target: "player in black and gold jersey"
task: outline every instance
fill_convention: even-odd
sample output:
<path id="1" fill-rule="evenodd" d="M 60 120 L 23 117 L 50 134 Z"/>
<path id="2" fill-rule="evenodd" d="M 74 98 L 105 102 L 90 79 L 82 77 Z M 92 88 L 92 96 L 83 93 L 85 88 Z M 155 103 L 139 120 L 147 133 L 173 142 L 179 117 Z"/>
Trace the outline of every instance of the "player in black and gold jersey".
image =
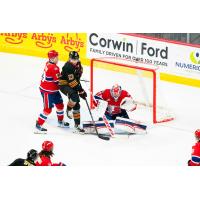
<path id="1" fill-rule="evenodd" d="M 13 161 L 9 166 L 35 166 L 35 160 L 36 160 L 38 156 L 38 152 L 36 150 L 32 149 L 27 153 L 27 158 L 25 159 L 19 158 Z"/>
<path id="2" fill-rule="evenodd" d="M 79 59 L 79 53 L 75 51 L 71 51 L 69 54 L 69 59 L 65 64 L 62 69 L 61 76 L 59 82 L 60 89 L 63 94 L 67 95 L 69 100 L 67 104 L 67 108 L 66 112 L 68 117 L 70 119 L 74 118 L 75 126 L 75 131 L 80 133 L 84 133 L 84 131 L 80 126 L 80 100 L 79 96 L 85 100 L 87 96 L 87 94 L 82 87 L 80 81 L 81 75 L 82 77 L 83 69 L 81 63 Z"/>

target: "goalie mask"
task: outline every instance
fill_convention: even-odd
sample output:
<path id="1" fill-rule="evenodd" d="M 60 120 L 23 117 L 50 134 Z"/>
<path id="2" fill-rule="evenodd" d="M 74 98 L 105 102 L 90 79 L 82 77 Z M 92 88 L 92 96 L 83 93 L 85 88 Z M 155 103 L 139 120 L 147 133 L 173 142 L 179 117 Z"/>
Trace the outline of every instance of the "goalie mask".
<path id="1" fill-rule="evenodd" d="M 111 96 L 116 100 L 120 97 L 122 89 L 120 88 L 122 87 L 117 84 L 115 84 L 110 91 L 111 92 Z"/>

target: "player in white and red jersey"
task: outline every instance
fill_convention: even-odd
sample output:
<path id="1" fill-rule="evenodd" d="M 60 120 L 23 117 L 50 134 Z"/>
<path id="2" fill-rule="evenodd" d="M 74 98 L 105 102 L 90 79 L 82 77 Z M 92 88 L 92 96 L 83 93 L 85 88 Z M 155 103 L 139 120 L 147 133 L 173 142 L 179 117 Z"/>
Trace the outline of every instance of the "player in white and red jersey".
<path id="1" fill-rule="evenodd" d="M 97 106 L 98 100 L 103 100 L 107 102 L 108 104 L 105 112 L 105 116 L 106 116 L 108 120 L 115 120 L 117 116 L 118 117 L 121 117 L 129 119 L 129 117 L 126 110 L 121 108 L 122 106 L 123 100 L 126 98 L 130 98 L 132 99 L 131 95 L 125 90 L 123 90 L 120 88 L 122 87 L 117 84 L 116 84 L 110 89 L 106 89 L 97 93 L 94 97 L 95 98 L 97 102 L 96 104 Z M 132 110 L 132 111 L 136 109 L 136 105 L 135 105 Z M 95 102 L 94 103 L 95 105 Z"/>
<path id="2" fill-rule="evenodd" d="M 195 137 L 197 141 L 195 145 L 192 147 L 192 151 L 191 160 L 188 161 L 188 166 L 200 166 L 200 129 L 197 129 L 195 132 Z"/>
<path id="3" fill-rule="evenodd" d="M 52 141 L 44 141 L 42 144 L 42 150 L 38 155 L 36 162 L 35 160 L 35 165 L 38 166 L 66 166 L 65 164 L 61 162 L 57 163 L 53 163 L 51 159 L 54 154 L 53 151 L 54 145 Z"/>
<path id="4" fill-rule="evenodd" d="M 58 83 L 60 75 L 60 70 L 58 66 L 57 67 L 58 59 L 58 54 L 59 53 L 54 50 L 52 50 L 48 52 L 48 56 L 49 60 L 46 64 L 42 77 L 41 83 L 39 88 L 43 99 L 43 104 L 44 106 L 43 111 L 39 116 L 36 123 L 36 132 L 34 133 L 39 133 L 43 132 L 44 133 L 48 130 L 42 127 L 42 126 L 45 122 L 48 116 L 52 111 L 52 109 L 55 105 L 57 110 L 58 126 L 61 127 L 68 127 L 69 123 L 63 121 L 64 117 L 64 106 L 62 97 L 59 91 Z"/>
<path id="5" fill-rule="evenodd" d="M 123 89 L 118 84 L 114 84 L 111 89 L 106 89 L 97 93 L 94 97 L 93 105 L 97 107 L 96 109 L 96 113 L 99 118 L 98 121 L 95 121 L 95 125 L 98 129 L 99 131 L 106 132 L 108 128 L 106 125 L 105 118 L 108 123 L 109 123 L 111 128 L 114 128 L 119 129 L 125 133 L 146 133 L 147 126 L 133 119 L 130 119 L 127 112 L 132 111 L 134 111 L 137 107 L 137 105 L 130 94 L 125 90 L 121 90 Z M 83 128 L 88 132 L 92 132 L 93 131 L 94 123 L 89 121 L 85 121 L 83 124 Z"/>

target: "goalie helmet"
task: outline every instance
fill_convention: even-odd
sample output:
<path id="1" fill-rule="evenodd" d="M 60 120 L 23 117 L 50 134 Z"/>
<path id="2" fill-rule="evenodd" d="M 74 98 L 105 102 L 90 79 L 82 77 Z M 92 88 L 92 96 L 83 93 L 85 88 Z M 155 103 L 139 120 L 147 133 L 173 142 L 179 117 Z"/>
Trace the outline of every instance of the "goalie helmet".
<path id="1" fill-rule="evenodd" d="M 195 134 L 196 138 L 200 139 L 200 129 L 197 129 L 195 132 Z"/>
<path id="2" fill-rule="evenodd" d="M 50 141 L 44 141 L 42 145 L 42 149 L 45 151 L 50 151 L 48 152 L 53 151 L 53 147 L 54 147 L 53 143 Z"/>
<path id="3" fill-rule="evenodd" d="M 35 160 L 37 158 L 38 154 L 38 152 L 36 150 L 32 149 L 27 153 L 27 158 L 31 160 Z"/>
<path id="4" fill-rule="evenodd" d="M 58 52 L 54 50 L 52 50 L 48 52 L 48 58 L 50 59 L 54 58 L 58 56 Z"/>
<path id="5" fill-rule="evenodd" d="M 117 84 L 116 84 L 114 85 L 113 85 L 112 89 L 110 91 L 112 97 L 116 100 L 120 97 L 122 89 L 120 88 L 122 87 Z"/>
<path id="6" fill-rule="evenodd" d="M 79 60 L 79 56 L 78 52 L 74 51 L 71 51 L 69 54 L 69 59 L 78 60 Z"/>

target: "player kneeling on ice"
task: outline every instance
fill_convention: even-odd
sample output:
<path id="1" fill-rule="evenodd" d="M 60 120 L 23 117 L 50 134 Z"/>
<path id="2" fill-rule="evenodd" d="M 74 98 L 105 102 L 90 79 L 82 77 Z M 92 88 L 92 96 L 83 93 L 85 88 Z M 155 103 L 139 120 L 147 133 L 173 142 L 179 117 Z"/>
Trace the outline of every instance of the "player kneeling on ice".
<path id="1" fill-rule="evenodd" d="M 54 154 L 53 152 L 54 144 L 50 141 L 44 141 L 42 145 L 42 150 L 39 154 L 39 156 L 35 164 L 37 165 L 35 166 L 66 166 L 65 164 L 61 162 L 57 163 L 52 163 L 51 159 Z"/>
<path id="2" fill-rule="evenodd" d="M 200 129 L 197 129 L 195 132 L 195 137 L 197 141 L 195 145 L 192 147 L 193 151 L 192 150 L 191 160 L 188 161 L 188 166 L 200 166 Z"/>
<path id="3" fill-rule="evenodd" d="M 99 115 L 101 116 L 105 116 L 109 121 L 110 125 L 112 128 L 114 127 L 121 130 L 125 132 L 135 133 L 137 128 L 141 130 L 146 132 L 146 126 L 139 123 L 134 120 L 130 119 L 129 118 L 127 111 L 129 112 L 133 111 L 137 108 L 137 104 L 136 104 L 131 96 L 126 90 L 122 90 L 121 86 L 117 84 L 116 84 L 110 89 L 106 89 L 97 93 L 94 97 L 94 104 Z M 99 117 L 98 122 L 95 122 L 95 123 L 98 129 L 103 128 L 105 129 L 105 125 L 102 117 Z M 83 125 L 84 129 L 88 131 L 93 125 L 92 123 L 88 122 L 84 122 Z"/>

